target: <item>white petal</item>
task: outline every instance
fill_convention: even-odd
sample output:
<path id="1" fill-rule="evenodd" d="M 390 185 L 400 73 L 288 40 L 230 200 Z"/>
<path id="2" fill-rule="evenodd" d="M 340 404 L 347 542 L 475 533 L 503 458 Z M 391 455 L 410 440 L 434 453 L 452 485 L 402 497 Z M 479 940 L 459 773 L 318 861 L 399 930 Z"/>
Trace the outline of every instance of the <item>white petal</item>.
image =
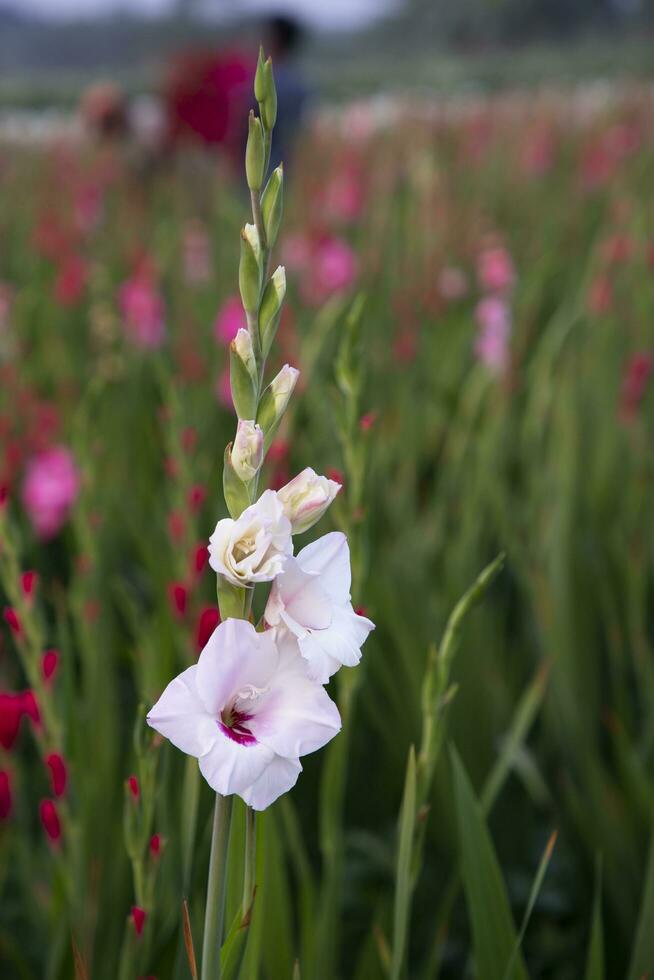
<path id="1" fill-rule="evenodd" d="M 277 755 L 255 783 L 241 794 L 243 800 L 255 810 L 262 810 L 266 808 L 280 796 L 292 788 L 295 784 L 302 769 L 299 759 L 288 759 Z"/>
<path id="2" fill-rule="evenodd" d="M 273 636 L 263 633 L 257 634 L 251 623 L 238 619 L 228 619 L 217 627 L 209 639 L 200 656 L 197 667 L 197 691 L 206 709 L 217 720 L 221 711 L 233 696 L 248 684 L 258 688 L 265 688 L 277 667 L 278 655 Z"/>
<path id="3" fill-rule="evenodd" d="M 297 561 L 305 572 L 320 573 L 320 584 L 335 603 L 342 604 L 348 602 L 350 598 L 351 577 L 349 548 L 346 536 L 340 532 L 330 532 L 305 547 L 297 556 Z"/>
<path id="4" fill-rule="evenodd" d="M 322 631 L 314 631 L 298 639 L 300 653 L 307 660 L 309 676 L 324 684 L 342 665 L 352 667 L 357 665 L 362 657 L 360 649 L 374 625 L 370 620 L 356 614 L 349 603 L 345 607 L 335 608 L 333 612 L 333 621 L 329 628 Z"/>
<path id="5" fill-rule="evenodd" d="M 270 604 L 273 619 L 266 616 L 268 622 L 272 622 L 279 616 L 278 609 L 283 606 L 287 616 L 304 629 L 324 629 L 328 627 L 332 618 L 331 609 L 332 601 L 322 586 L 318 575 L 305 572 L 296 559 L 288 558 L 285 563 L 283 572 L 275 581 L 266 610 Z"/>
<path id="6" fill-rule="evenodd" d="M 149 725 L 172 742 L 178 748 L 185 753 L 198 757 L 210 749 L 216 737 L 217 732 L 214 720 L 207 712 L 196 688 L 197 666 L 193 664 L 169 683 L 159 699 L 148 714 L 147 719 Z"/>
<path id="7" fill-rule="evenodd" d="M 199 762 L 200 771 L 214 791 L 226 795 L 236 793 L 240 795 L 259 778 L 274 757 L 274 752 L 263 744 L 243 745 L 236 742 L 221 732 L 216 722 L 218 737 L 209 751 L 200 757 Z"/>
<path id="8" fill-rule="evenodd" d="M 321 748 L 340 730 L 341 722 L 338 710 L 325 691 L 319 684 L 309 679 L 302 659 L 297 657 L 291 641 L 285 653 L 284 658 L 267 691 L 262 697 L 255 715 L 249 723 L 250 729 L 257 739 L 274 750 L 277 754 L 290 758 L 296 758 Z"/>

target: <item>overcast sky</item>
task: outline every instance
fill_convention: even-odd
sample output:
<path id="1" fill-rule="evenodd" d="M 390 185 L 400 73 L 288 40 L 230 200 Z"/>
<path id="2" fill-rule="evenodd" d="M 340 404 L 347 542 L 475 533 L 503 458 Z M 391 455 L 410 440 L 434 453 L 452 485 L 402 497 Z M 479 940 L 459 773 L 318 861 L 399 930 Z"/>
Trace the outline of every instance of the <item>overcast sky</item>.
<path id="1" fill-rule="evenodd" d="M 397 5 L 400 0 L 227 0 L 202 0 L 203 7 L 208 11 L 215 10 L 217 14 L 221 10 L 252 12 L 287 10 L 315 24 L 333 27 L 349 27 L 369 21 Z M 156 15 L 171 9 L 174 5 L 174 0 L 20 0 L 14 4 L 18 9 L 60 18 L 67 18 L 78 15 L 87 16 L 102 13 L 121 11 Z"/>

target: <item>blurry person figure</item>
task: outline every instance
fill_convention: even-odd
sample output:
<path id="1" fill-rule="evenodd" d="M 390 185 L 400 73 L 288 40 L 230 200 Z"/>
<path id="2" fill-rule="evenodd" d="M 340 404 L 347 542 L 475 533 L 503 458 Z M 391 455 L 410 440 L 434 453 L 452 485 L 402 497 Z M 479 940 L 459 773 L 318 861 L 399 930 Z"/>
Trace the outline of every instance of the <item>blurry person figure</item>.
<path id="1" fill-rule="evenodd" d="M 277 120 L 274 132 L 271 153 L 271 169 L 283 162 L 288 163 L 292 153 L 294 142 L 301 125 L 309 95 L 309 91 L 302 73 L 296 62 L 296 55 L 302 44 L 304 32 L 298 21 L 289 16 L 280 14 L 269 18 L 264 29 L 264 51 L 272 57 L 278 104 Z"/>
<path id="2" fill-rule="evenodd" d="M 101 142 L 113 142 L 124 138 L 128 130 L 128 111 L 126 97 L 119 85 L 109 81 L 94 84 L 87 88 L 83 94 L 80 103 L 80 116 L 85 130 L 92 137 Z"/>

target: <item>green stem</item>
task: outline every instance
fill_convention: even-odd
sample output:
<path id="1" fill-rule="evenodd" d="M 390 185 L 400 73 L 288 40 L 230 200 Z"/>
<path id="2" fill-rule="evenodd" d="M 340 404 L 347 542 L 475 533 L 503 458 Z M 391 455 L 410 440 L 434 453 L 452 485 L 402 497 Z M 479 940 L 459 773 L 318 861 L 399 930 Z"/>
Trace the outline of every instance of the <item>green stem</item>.
<path id="1" fill-rule="evenodd" d="M 256 870 L 256 834 L 255 811 L 247 806 L 245 815 L 246 823 L 245 857 L 244 880 L 242 903 L 242 915 L 244 921 L 250 910 L 255 886 Z"/>
<path id="2" fill-rule="evenodd" d="M 227 854 L 233 800 L 231 796 L 226 797 L 216 794 L 206 902 L 201 973 L 201 980 L 220 980 L 220 955 L 223 935 L 226 889 Z"/>

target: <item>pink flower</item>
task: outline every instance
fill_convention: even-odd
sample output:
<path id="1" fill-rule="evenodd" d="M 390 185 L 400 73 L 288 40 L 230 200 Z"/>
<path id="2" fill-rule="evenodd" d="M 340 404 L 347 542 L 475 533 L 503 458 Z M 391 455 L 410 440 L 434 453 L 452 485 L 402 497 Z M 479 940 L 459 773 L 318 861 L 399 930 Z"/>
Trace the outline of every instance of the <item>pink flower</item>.
<path id="1" fill-rule="evenodd" d="M 80 487 L 79 473 L 70 451 L 62 446 L 56 446 L 32 457 L 27 465 L 22 491 L 23 504 L 38 536 L 44 539 L 52 538 L 65 523 L 78 495 Z"/>
<path id="2" fill-rule="evenodd" d="M 620 398 L 619 414 L 624 423 L 631 423 L 636 419 L 642 401 L 645 396 L 650 379 L 654 371 L 654 354 L 649 352 L 638 352 L 628 359 L 623 374 Z"/>
<path id="3" fill-rule="evenodd" d="M 163 300 L 156 288 L 152 275 L 148 269 L 141 269 L 121 285 L 119 293 L 119 303 L 126 333 L 135 346 L 146 349 L 157 349 L 163 344 L 165 337 L 164 306 Z"/>
<path id="4" fill-rule="evenodd" d="M 324 193 L 324 210 L 326 218 L 349 222 L 354 221 L 361 213 L 364 203 L 363 189 L 361 182 L 355 173 L 351 170 L 337 173 L 328 185 Z"/>
<path id="5" fill-rule="evenodd" d="M 440 272 L 438 278 L 438 290 L 442 298 L 448 301 L 456 300 L 464 296 L 467 291 L 467 282 L 465 274 L 461 269 L 455 266 L 445 266 Z"/>
<path id="6" fill-rule="evenodd" d="M 353 282 L 357 271 L 355 255 L 348 243 L 338 237 L 328 237 L 321 240 L 314 249 L 310 263 L 304 274 L 302 281 L 302 291 L 307 302 L 317 306 L 334 294 L 347 290 Z"/>
<path id="7" fill-rule="evenodd" d="M 59 266 L 55 284 L 55 297 L 58 303 L 63 306 L 73 306 L 81 299 L 87 280 L 87 269 L 84 260 L 77 255 L 71 254 L 64 257 Z"/>
<path id="8" fill-rule="evenodd" d="M 312 252 L 311 245 L 308 239 L 305 235 L 299 233 L 294 235 L 290 235 L 285 238 L 282 244 L 282 257 L 283 263 L 287 270 L 298 272 L 306 269 L 310 261 Z"/>
<path id="9" fill-rule="evenodd" d="M 247 323 L 245 314 L 239 295 L 233 295 L 227 299 L 218 312 L 214 325 L 214 335 L 217 341 L 227 346 L 235 337 L 240 328 L 247 329 Z"/>
<path id="10" fill-rule="evenodd" d="M 510 311 L 505 301 L 499 297 L 487 296 L 479 302 L 476 308 L 475 315 L 479 327 L 474 347 L 476 356 L 495 373 L 501 373 L 505 371 L 508 364 L 509 341 L 511 326 Z"/>
<path id="11" fill-rule="evenodd" d="M 211 270 L 211 249 L 210 240 L 206 230 L 199 222 L 189 222 L 184 231 L 183 246 L 183 259 L 185 280 L 190 284 L 195 284 L 205 282 L 210 278 Z"/>
<path id="12" fill-rule="evenodd" d="M 223 406 L 229 410 L 233 410 L 233 401 L 231 391 L 231 384 L 229 367 L 226 367 L 218 379 L 215 390 L 218 400 Z"/>
<path id="13" fill-rule="evenodd" d="M 485 249 L 478 256 L 477 271 L 478 279 L 482 288 L 492 292 L 503 293 L 508 291 L 513 285 L 515 281 L 515 270 L 511 257 L 505 248 L 499 246 Z"/>

